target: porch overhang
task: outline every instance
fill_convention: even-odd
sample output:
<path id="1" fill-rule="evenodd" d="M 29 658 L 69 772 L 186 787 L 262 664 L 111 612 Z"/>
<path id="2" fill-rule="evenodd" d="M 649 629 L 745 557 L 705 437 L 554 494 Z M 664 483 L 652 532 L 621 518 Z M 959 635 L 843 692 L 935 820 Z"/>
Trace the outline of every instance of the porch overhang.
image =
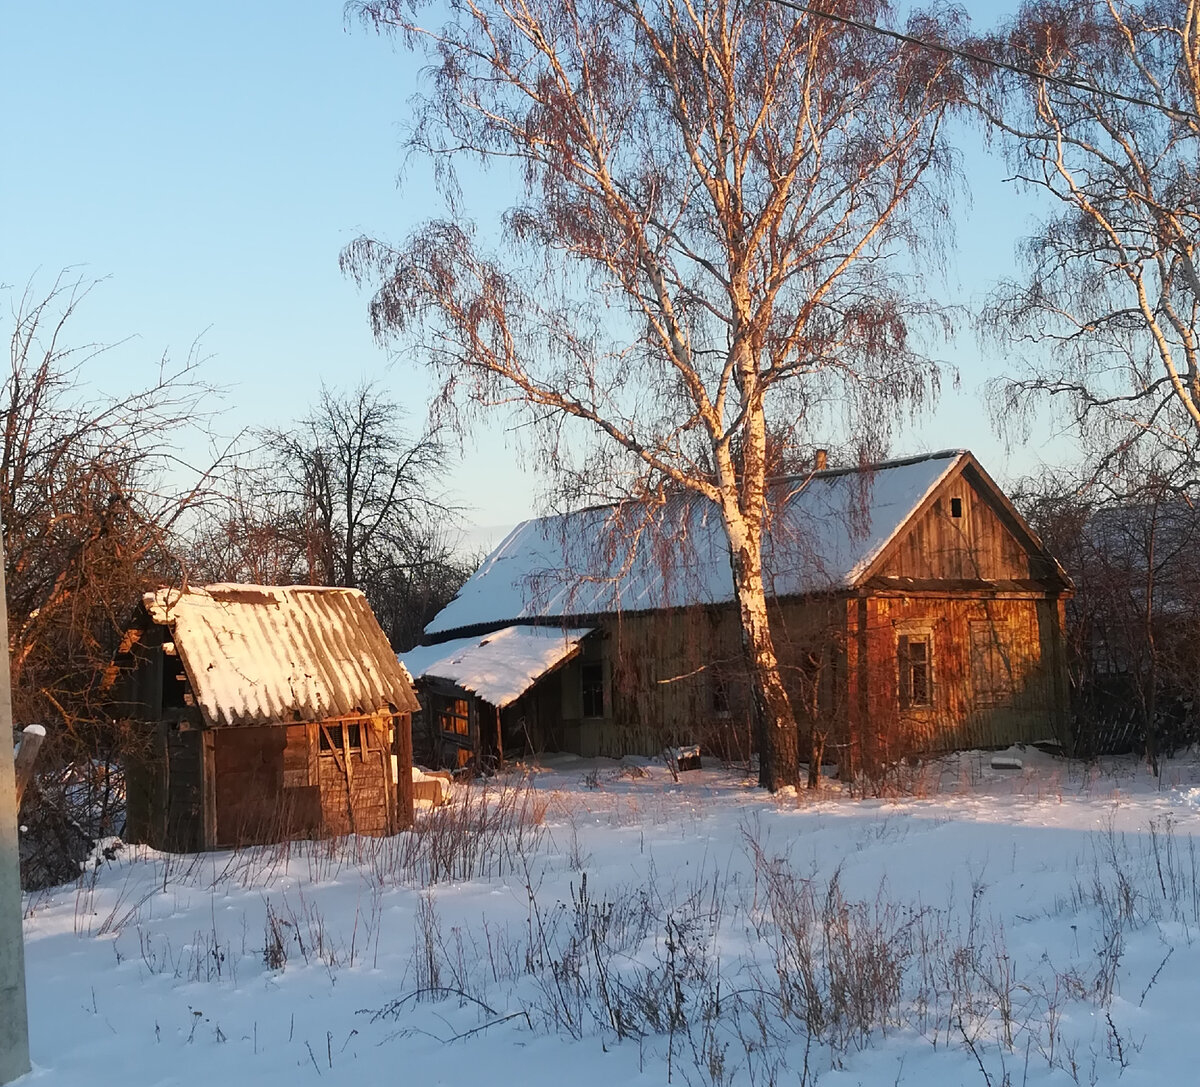
<path id="1" fill-rule="evenodd" d="M 594 628 L 570 628 L 524 625 L 512 625 L 482 635 L 458 639 L 431 646 L 418 646 L 399 658 L 414 680 L 435 679 L 450 682 L 501 709 L 517 700 L 544 676 L 579 654 L 581 642 Z"/>

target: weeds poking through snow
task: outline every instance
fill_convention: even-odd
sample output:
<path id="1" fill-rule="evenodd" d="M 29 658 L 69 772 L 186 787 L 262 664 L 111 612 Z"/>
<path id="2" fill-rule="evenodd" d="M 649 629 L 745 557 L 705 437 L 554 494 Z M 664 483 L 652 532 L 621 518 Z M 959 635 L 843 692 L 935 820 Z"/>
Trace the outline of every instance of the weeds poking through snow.
<path id="1" fill-rule="evenodd" d="M 266 914 L 263 951 L 262 956 L 264 965 L 270 970 L 284 970 L 288 960 L 288 949 L 291 939 L 292 924 L 277 915 L 271 902 L 267 901 L 265 905 Z"/>
<path id="2" fill-rule="evenodd" d="M 692 847 L 692 830 L 707 838 L 706 814 L 682 807 L 670 810 L 652 790 L 624 797 L 614 776 L 596 789 L 551 796 L 513 778 L 461 788 L 453 804 L 422 815 L 415 830 L 392 838 L 294 842 L 190 859 L 127 849 L 103 872 L 82 875 L 63 927 L 112 940 L 117 966 L 150 976 L 228 988 L 245 972 L 288 973 L 286 988 L 309 966 L 343 986 L 339 972 L 379 965 L 402 981 L 370 1022 L 445 1018 L 432 1032 L 447 1043 L 514 1029 L 636 1047 L 642 1061 L 659 1062 L 668 1080 L 722 1087 L 733 1082 L 810 1084 L 898 1031 L 962 1060 L 959 1078 L 998 1086 L 1045 1071 L 1083 1085 L 1110 1066 L 1114 1075 L 1142 1060 L 1133 995 L 1150 1015 L 1188 956 L 1176 956 L 1200 926 L 1200 890 L 1195 842 L 1179 835 L 1176 818 L 1156 814 L 1145 834 L 1121 833 L 1116 822 L 1086 836 L 1076 863 L 1066 859 L 1053 908 L 1001 915 L 1003 886 L 1018 876 L 1020 857 L 1008 843 L 988 862 L 958 861 L 958 895 L 914 899 L 862 874 L 881 852 L 911 850 L 922 834 L 950 821 L 937 811 L 924 823 L 888 808 L 842 829 L 839 867 L 797 863 L 807 844 L 794 834 L 778 852 L 763 825 L 826 829 L 838 819 L 824 808 L 781 812 L 765 801 L 742 829 L 743 852 L 715 862 Z M 326 1074 L 353 1042 L 322 1027 L 303 1062 Z M 1062 948 L 1037 959 L 1026 951 L 1024 924 L 1054 926 Z M 619 835 L 631 876 L 622 884 L 602 851 L 603 835 Z M 470 883 L 497 896 L 476 919 L 460 908 Z M 210 1033 L 193 1025 L 179 1039 L 203 1044 Z M 202 901 L 207 915 L 197 929 L 188 899 Z M 1084 1017 L 1099 1024 L 1093 1037 L 1079 1033 Z M 657 836 L 647 827 L 670 820 L 671 830 Z"/>

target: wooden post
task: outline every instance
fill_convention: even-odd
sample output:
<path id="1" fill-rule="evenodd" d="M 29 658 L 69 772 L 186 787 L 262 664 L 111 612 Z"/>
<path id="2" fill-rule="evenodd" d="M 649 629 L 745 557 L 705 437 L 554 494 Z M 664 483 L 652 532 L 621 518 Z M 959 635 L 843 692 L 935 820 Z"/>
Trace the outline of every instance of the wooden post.
<path id="1" fill-rule="evenodd" d="M 394 722 L 394 718 L 380 711 L 369 719 L 370 730 L 378 730 L 379 746 L 378 750 L 380 758 L 382 779 L 384 790 L 386 814 L 386 831 L 389 836 L 397 832 L 397 801 L 396 784 L 392 770 L 392 749 L 394 745 L 394 738 L 389 744 L 389 736 L 395 732 L 389 732 L 389 722 Z"/>
<path id="2" fill-rule="evenodd" d="M 0 1083 L 6 1083 L 30 1071 L 23 945 L 22 906 L 20 881 L 16 790 L 12 748 L 12 718 L 10 666 L 3 556 L 0 551 L 0 670 Z"/>
<path id="3" fill-rule="evenodd" d="M 15 758 L 15 780 L 16 806 L 18 814 L 25 789 L 32 778 L 35 762 L 46 735 L 45 728 L 40 725 L 30 725 L 23 730 L 21 742 Z"/>
<path id="4" fill-rule="evenodd" d="M 396 757 L 397 783 L 397 820 L 399 829 L 408 829 L 413 826 L 414 820 L 412 768 L 413 763 L 412 744 L 412 715 L 407 712 L 395 715 L 394 744 Z"/>
<path id="5" fill-rule="evenodd" d="M 202 783 L 202 801 L 201 805 L 203 829 L 202 849 L 214 851 L 217 847 L 217 821 L 215 735 L 214 730 L 206 728 L 200 735 L 201 752 L 200 756 Z"/>

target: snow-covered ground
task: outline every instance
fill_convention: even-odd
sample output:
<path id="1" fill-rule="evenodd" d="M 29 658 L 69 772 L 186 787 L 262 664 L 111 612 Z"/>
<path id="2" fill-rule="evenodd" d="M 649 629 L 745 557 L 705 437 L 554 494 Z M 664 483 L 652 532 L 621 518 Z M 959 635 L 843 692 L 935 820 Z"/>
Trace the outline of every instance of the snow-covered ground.
<path id="1" fill-rule="evenodd" d="M 1130 759 L 1083 767 L 1026 750 L 1020 769 L 992 770 L 989 754 L 963 754 L 911 773 L 906 795 L 858 801 L 837 791 L 769 798 L 739 772 L 711 764 L 675 779 L 663 764 L 555 758 L 535 770 L 456 792 L 455 804 L 423 814 L 424 830 L 388 840 L 361 839 L 182 857 L 126 847 L 70 885 L 28 898 L 25 909 L 33 1073 L 23 1083 L 50 1085 L 381 1083 L 601 1086 L 613 1083 L 891 1085 L 1185 1084 L 1198 1081 L 1193 1032 L 1200 961 L 1200 759 L 1168 761 L 1160 784 Z"/>

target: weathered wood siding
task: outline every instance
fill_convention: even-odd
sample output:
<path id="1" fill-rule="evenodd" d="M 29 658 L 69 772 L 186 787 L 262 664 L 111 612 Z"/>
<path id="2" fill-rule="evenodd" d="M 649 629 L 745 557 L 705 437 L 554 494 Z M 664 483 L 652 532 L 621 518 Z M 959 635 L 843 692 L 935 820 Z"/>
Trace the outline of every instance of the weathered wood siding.
<path id="1" fill-rule="evenodd" d="M 393 773 L 396 803 L 394 831 L 409 829 L 414 825 L 413 739 L 413 714 L 405 712 L 392 716 L 390 725 L 393 757 Z"/>
<path id="2" fill-rule="evenodd" d="M 287 836 L 284 825 L 288 813 L 282 812 L 284 751 L 286 743 L 286 726 L 265 726 L 215 730 L 212 771 L 214 780 L 216 846 L 230 847 L 279 840 Z"/>
<path id="3" fill-rule="evenodd" d="M 930 506 L 898 541 L 896 548 L 876 573 L 880 576 L 959 581 L 964 580 L 1030 580 L 1043 574 L 1042 564 L 1016 536 L 1003 517 L 974 487 L 965 473 L 946 482 L 939 490 Z M 955 498 L 960 501 L 960 517 L 953 516 Z"/>
<path id="4" fill-rule="evenodd" d="M 398 809 L 403 801 L 393 781 L 391 762 L 394 740 L 389 716 L 359 721 L 360 747 L 348 751 L 344 732 L 342 750 L 321 750 L 319 723 L 182 731 L 163 725 L 164 756 L 160 763 L 163 830 L 156 833 L 150 823 L 137 827 L 139 837 L 178 851 L 247 845 L 328 834 L 387 834 L 398 827 Z M 411 791 L 406 824 L 411 825 Z M 398 756 L 407 745 L 401 736 Z M 401 728 L 409 725 L 404 715 Z"/>
<path id="5" fill-rule="evenodd" d="M 752 752 L 749 684 L 742 655 L 737 609 L 729 605 L 622 617 L 603 626 L 583 642 L 581 654 L 555 674 L 555 683 L 560 689 L 561 748 L 588 756 L 656 755 L 669 745 L 700 742 L 711 751 L 742 759 Z M 804 713 L 811 705 L 808 695 L 816 689 L 820 704 L 811 707 L 824 716 L 841 712 L 837 682 L 844 664 L 840 649 L 844 634 L 844 610 L 837 598 L 783 601 L 772 605 L 773 628 L 784 681 Z M 583 718 L 581 692 L 583 667 L 592 661 L 604 666 L 605 712 L 602 718 Z"/>
<path id="6" fill-rule="evenodd" d="M 1061 737 L 1065 716 L 1059 600 L 1041 595 L 946 592 L 914 596 L 886 595 L 785 600 L 772 605 L 773 628 L 782 676 L 792 698 L 800 733 L 802 758 L 808 758 L 814 731 L 825 742 L 826 761 L 865 755 L 885 761 L 913 754 Z M 741 656 L 736 610 L 730 607 L 627 617 L 591 637 L 583 655 L 561 671 L 564 748 L 586 755 L 657 754 L 668 744 L 695 742 L 737 754 L 751 750 L 748 683 Z M 931 704 L 900 709 L 899 638 L 909 632 L 930 634 Z M 583 719 L 580 710 L 581 664 L 596 659 L 604 661 L 608 696 L 604 719 Z M 723 687 L 723 698 L 715 698 L 715 685 Z"/>
<path id="7" fill-rule="evenodd" d="M 851 741 L 867 760 L 889 761 L 911 754 L 1062 738 L 1066 692 L 1062 689 L 1061 642 L 1057 599 L 937 596 L 863 598 L 846 602 L 851 631 L 849 668 L 856 690 L 851 693 Z M 928 638 L 930 696 L 928 705 L 902 706 L 900 638 Z"/>
<path id="8" fill-rule="evenodd" d="M 318 753 L 317 772 L 324 832 L 333 835 L 352 833 L 374 835 L 390 833 L 394 831 L 396 794 L 392 779 L 387 718 L 374 718 L 361 721 L 360 748 L 352 749 L 345 741 L 345 731 L 340 751 L 336 743 Z M 411 765 L 408 770 L 411 779 Z"/>
<path id="9" fill-rule="evenodd" d="M 558 740 L 562 748 L 588 756 L 657 755 L 667 746 L 729 732 L 745 708 L 744 677 L 736 633 L 723 610 L 700 608 L 614 618 L 583 641 L 580 654 L 557 672 L 554 681 L 561 695 L 556 709 L 561 725 L 557 732 L 543 724 L 545 738 Z M 588 665 L 601 667 L 604 692 L 603 716 L 584 717 L 582 691 L 584 670 Z M 551 706 L 539 706 L 539 718 L 548 723 Z M 724 694 L 724 708 L 716 695 L 718 686 Z"/>
<path id="10" fill-rule="evenodd" d="M 203 763 L 200 733 L 192 730 L 182 731 L 170 724 L 164 724 L 166 787 L 166 802 L 164 847 L 170 851 L 185 852 L 197 851 L 204 848 L 203 829 Z"/>

